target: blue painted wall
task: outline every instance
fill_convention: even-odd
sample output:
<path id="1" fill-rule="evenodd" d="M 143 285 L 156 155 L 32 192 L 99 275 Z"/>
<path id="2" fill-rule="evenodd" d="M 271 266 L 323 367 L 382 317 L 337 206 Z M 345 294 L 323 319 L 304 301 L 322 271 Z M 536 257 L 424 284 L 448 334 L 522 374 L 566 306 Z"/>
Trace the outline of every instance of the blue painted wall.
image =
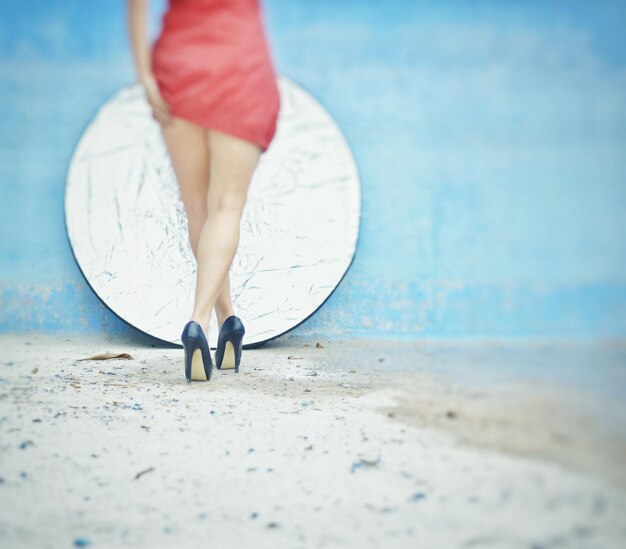
<path id="1" fill-rule="evenodd" d="M 353 148 L 362 176 L 363 210 L 360 246 L 350 271 L 325 306 L 294 333 L 329 338 L 351 335 L 370 337 L 622 337 L 626 335 L 626 45 L 626 3 L 619 1 L 397 1 L 265 0 L 265 18 L 277 68 L 312 92 L 337 119 Z M 134 79 L 126 31 L 124 0 L 25 0 L 0 4 L 0 218 L 0 328 L 123 332 L 129 329 L 101 304 L 87 287 L 73 261 L 64 230 L 63 195 L 67 166 L 82 130 L 102 101 Z M 152 10 L 156 26 L 163 5 L 160 1 Z"/>

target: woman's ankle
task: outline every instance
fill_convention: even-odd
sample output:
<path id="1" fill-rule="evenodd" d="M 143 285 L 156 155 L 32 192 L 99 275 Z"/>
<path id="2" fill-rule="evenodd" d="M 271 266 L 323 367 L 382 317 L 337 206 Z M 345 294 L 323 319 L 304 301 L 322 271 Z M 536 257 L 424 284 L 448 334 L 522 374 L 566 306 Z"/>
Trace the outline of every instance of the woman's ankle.
<path id="1" fill-rule="evenodd" d="M 224 321 L 230 316 L 234 314 L 233 307 L 218 308 L 217 305 L 215 309 L 217 321 L 219 326 L 221 326 Z"/>

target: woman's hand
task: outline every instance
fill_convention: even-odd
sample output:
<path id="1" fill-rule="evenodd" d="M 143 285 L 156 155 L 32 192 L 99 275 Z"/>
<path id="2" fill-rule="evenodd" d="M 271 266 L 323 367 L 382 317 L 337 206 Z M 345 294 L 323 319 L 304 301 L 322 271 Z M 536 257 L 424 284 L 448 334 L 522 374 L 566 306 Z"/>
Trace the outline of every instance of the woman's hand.
<path id="1" fill-rule="evenodd" d="M 140 79 L 144 88 L 148 102 L 152 109 L 152 117 L 162 125 L 168 125 L 171 121 L 170 107 L 163 98 L 161 94 L 156 80 L 152 74 L 150 74 Z"/>

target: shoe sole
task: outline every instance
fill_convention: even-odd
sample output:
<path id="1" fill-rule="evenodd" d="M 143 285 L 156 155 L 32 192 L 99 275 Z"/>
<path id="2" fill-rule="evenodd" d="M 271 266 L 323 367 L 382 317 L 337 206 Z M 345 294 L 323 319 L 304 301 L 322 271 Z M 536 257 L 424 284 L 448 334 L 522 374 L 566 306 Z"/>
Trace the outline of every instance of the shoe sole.
<path id="1" fill-rule="evenodd" d="M 201 349 L 196 349 L 193 354 L 192 358 L 191 371 L 191 381 L 207 381 Z"/>

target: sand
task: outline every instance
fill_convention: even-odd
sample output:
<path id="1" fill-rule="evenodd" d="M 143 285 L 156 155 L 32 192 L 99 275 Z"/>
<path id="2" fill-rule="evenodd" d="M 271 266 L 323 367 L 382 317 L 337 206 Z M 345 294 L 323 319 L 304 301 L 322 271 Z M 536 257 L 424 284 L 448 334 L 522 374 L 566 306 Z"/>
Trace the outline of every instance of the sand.
<path id="1" fill-rule="evenodd" d="M 620 398 L 565 383 L 511 376 L 498 380 L 472 380 L 437 366 L 438 345 L 392 342 L 316 342 L 284 337 L 256 350 L 245 350 L 240 373 L 214 370 L 210 383 L 185 383 L 181 348 L 148 344 L 148 339 L 113 340 L 106 336 L 35 334 L 0 334 L 0 547 L 359 547 L 618 548 L 626 545 L 626 483 L 622 464 L 626 455 Z M 134 359 L 76 360 L 106 351 L 130 354 Z M 463 349 L 454 356 L 472 356 L 472 368 L 479 368 L 482 361 Z M 613 421 L 596 411 L 605 403 L 611 407 Z"/>

